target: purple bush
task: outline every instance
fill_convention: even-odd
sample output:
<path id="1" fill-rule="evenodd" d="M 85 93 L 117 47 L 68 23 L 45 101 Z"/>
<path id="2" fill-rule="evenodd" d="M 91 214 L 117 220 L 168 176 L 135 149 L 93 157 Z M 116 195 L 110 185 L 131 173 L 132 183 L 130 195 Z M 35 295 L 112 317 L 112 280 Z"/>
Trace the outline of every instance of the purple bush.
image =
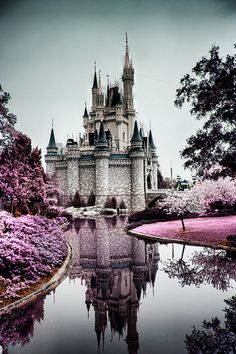
<path id="1" fill-rule="evenodd" d="M 4 212 L 0 214 L 0 281 L 6 290 L 0 296 L 0 300 L 15 298 L 19 297 L 19 292 L 38 282 L 42 277 L 50 274 L 57 266 L 61 265 L 67 253 L 67 244 L 59 227 L 59 223 L 65 219 L 50 220 L 41 216 L 22 216 L 18 218 L 14 218 L 10 214 Z"/>

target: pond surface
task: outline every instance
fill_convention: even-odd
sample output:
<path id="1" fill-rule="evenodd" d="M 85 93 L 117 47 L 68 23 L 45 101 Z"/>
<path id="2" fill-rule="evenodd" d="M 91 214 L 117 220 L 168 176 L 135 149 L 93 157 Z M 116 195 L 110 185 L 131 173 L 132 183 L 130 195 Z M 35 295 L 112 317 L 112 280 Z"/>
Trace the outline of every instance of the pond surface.
<path id="1" fill-rule="evenodd" d="M 156 354 L 215 353 L 219 345 L 223 346 L 221 353 L 234 353 L 234 348 L 230 341 L 235 342 L 236 324 L 236 302 L 235 295 L 236 261 L 225 256 L 225 252 L 188 246 L 148 243 L 129 236 L 123 231 L 126 221 L 124 217 L 119 218 L 81 219 L 76 221 L 71 229 L 65 233 L 72 244 L 75 252 L 75 258 L 73 266 L 67 277 L 54 291 L 30 306 L 0 319 L 0 343 L 3 348 L 3 353 L 14 354 L 18 353 L 31 354 L 85 354 L 101 353 Z M 203 329 L 202 324 L 204 320 L 209 321 L 216 316 L 219 320 L 210 325 L 212 335 L 204 344 L 200 330 L 208 331 Z M 232 299 L 230 304 L 225 303 L 224 299 Z M 186 342 L 186 335 L 191 335 Z M 225 320 L 228 324 L 225 331 Z M 228 311 L 223 311 L 226 307 Z"/>

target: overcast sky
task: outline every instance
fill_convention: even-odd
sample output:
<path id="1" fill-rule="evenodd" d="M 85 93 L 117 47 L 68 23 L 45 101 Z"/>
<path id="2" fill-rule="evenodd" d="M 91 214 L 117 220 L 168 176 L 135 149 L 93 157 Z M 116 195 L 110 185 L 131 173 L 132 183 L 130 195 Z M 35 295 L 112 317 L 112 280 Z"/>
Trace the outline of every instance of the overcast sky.
<path id="1" fill-rule="evenodd" d="M 94 60 L 101 71 L 104 89 L 108 73 L 111 81 L 121 79 L 125 46 L 125 32 L 128 32 L 130 53 L 135 68 L 135 106 L 138 113 L 138 122 L 143 121 L 147 130 L 150 120 L 162 172 L 164 176 L 170 176 L 170 163 L 172 159 L 173 174 L 188 178 L 191 174 L 182 168 L 183 163 L 178 152 L 185 146 L 186 139 L 195 132 L 199 124 L 189 113 L 187 107 L 181 110 L 174 107 L 175 92 L 179 85 L 180 78 L 186 73 L 190 73 L 192 68 L 202 55 L 206 55 L 213 43 L 219 45 L 223 56 L 233 53 L 233 45 L 236 41 L 236 1 L 203 0 L 121 0 L 117 1 L 109 0 L 10 0 L 0 2 L 0 53 L 1 83 L 4 90 L 11 93 L 10 110 L 18 116 L 17 128 L 23 131 L 31 137 L 34 146 L 42 148 L 44 154 L 49 138 L 52 116 L 53 118 L 56 141 L 65 143 L 68 135 L 77 137 L 82 129 L 82 118 L 85 100 L 91 107 L 91 88 L 93 76 Z"/>

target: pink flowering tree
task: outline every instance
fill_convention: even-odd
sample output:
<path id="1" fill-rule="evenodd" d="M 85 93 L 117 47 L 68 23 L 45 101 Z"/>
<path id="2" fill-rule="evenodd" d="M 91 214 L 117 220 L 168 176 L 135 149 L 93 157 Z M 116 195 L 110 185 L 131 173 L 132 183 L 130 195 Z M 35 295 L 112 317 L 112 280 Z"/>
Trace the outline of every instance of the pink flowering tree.
<path id="1" fill-rule="evenodd" d="M 216 180 L 210 180 L 206 179 L 202 181 L 197 182 L 194 187 L 189 190 L 183 194 L 174 196 L 170 196 L 161 204 L 161 208 L 165 210 L 167 214 L 172 215 L 177 215 L 181 218 L 183 229 L 185 232 L 185 227 L 183 219 L 185 215 L 192 213 L 208 213 L 217 210 L 227 209 L 228 210 L 235 208 L 236 204 L 236 180 L 228 176 L 226 177 L 221 177 Z"/>
<path id="2" fill-rule="evenodd" d="M 10 97 L 9 93 L 3 91 L 1 85 L 0 87 L 0 150 L 6 146 L 9 142 L 13 140 L 15 133 L 14 124 L 15 126 L 16 120 L 16 116 L 10 113 L 7 107 L 8 102 L 10 98 Z"/>
<path id="3" fill-rule="evenodd" d="M 228 176 L 226 177 L 221 177 L 216 180 L 206 180 L 200 181 L 187 193 L 187 197 L 189 200 L 193 200 L 198 203 L 201 209 L 207 212 L 213 211 L 216 209 L 230 209 L 234 207 L 236 203 L 236 180 Z"/>
<path id="4" fill-rule="evenodd" d="M 54 181 L 45 174 L 41 164 L 41 152 L 38 148 L 32 149 L 30 138 L 20 132 L 16 132 L 14 140 L 2 152 L 0 159 L 0 195 L 1 201 L 5 209 L 16 216 L 17 212 L 21 214 L 26 214 L 30 212 L 34 214 L 39 213 L 46 215 L 49 209 L 51 211 L 57 205 L 60 192 L 59 191 Z"/>

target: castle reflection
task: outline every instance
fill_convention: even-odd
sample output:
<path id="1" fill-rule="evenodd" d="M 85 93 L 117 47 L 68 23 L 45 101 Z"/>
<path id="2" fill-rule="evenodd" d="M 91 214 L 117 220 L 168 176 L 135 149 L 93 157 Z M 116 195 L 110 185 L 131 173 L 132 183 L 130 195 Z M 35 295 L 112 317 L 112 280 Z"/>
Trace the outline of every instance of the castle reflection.
<path id="1" fill-rule="evenodd" d="M 135 238 L 132 238 L 124 232 L 124 226 L 125 218 L 118 218 L 78 219 L 74 222 L 74 227 L 69 234 L 69 238 L 75 251 L 74 263 L 69 276 L 71 279 L 80 278 L 87 288 L 85 296 L 85 303 L 89 312 L 92 308 L 95 312 L 95 330 L 97 338 L 98 352 L 104 343 L 105 334 L 109 323 L 112 335 L 116 333 L 126 339 L 128 354 L 137 354 L 139 346 L 139 336 L 137 330 L 137 313 L 139 306 L 141 296 L 145 296 L 148 282 L 153 288 L 159 261 L 159 249 L 157 243 L 149 244 Z"/>

